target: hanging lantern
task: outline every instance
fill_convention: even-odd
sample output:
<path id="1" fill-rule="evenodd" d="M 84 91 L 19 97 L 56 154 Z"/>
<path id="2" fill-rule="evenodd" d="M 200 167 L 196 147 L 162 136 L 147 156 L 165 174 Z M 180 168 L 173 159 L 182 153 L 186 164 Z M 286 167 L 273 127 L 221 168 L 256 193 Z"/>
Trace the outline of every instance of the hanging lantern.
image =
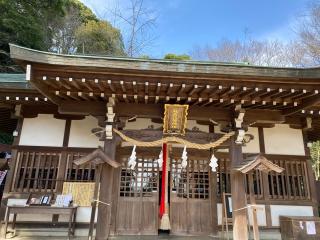
<path id="1" fill-rule="evenodd" d="M 181 159 L 182 159 L 181 166 L 182 168 L 186 168 L 187 166 L 187 157 L 188 159 L 187 155 L 186 146 L 184 146 L 184 147 Z"/>
<path id="2" fill-rule="evenodd" d="M 209 165 L 211 167 L 212 171 L 212 172 L 216 172 L 216 168 L 218 167 L 218 162 L 217 164 L 218 160 L 214 155 L 215 154 L 212 154 Z"/>
<path id="3" fill-rule="evenodd" d="M 130 169 L 134 170 L 134 169 L 136 165 L 136 153 L 135 148 L 136 150 L 136 146 L 135 144 L 132 150 L 132 152 L 128 160 L 128 167 L 130 167 Z"/>

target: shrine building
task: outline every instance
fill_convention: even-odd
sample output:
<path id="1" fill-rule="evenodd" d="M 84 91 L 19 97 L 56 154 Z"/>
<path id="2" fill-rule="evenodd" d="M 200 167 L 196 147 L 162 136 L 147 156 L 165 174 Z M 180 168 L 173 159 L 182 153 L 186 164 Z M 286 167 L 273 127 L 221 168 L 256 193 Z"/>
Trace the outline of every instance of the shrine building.
<path id="1" fill-rule="evenodd" d="M 320 68 L 282 68 L 253 66 L 247 63 L 228 63 L 141 59 L 114 57 L 54 54 L 26 48 L 11 44 L 10 49 L 11 58 L 25 70 L 25 74 L 0 74 L 0 105 L 3 119 L 7 115 L 17 121 L 12 148 L 12 157 L 2 200 L 2 206 L 18 204 L 30 195 L 51 194 L 55 196 L 73 191 L 73 202 L 78 205 L 76 220 L 76 234 L 89 227 L 92 207 L 97 206 L 95 233 L 96 239 L 106 239 L 110 236 L 125 235 L 158 235 L 160 230 L 167 230 L 173 235 L 215 235 L 223 227 L 225 210 L 223 196 L 231 194 L 228 210 L 232 209 L 233 236 L 237 239 L 244 239 L 249 235 L 245 226 L 255 220 L 261 229 L 279 228 L 279 216 L 318 216 L 318 206 L 315 181 L 310 158 L 308 143 L 320 139 Z M 17 217 L 17 223 L 37 221 L 52 222 L 52 215 L 40 215 L 35 212 L 34 217 L 23 215 Z M 254 219 L 251 215 L 250 204 L 255 204 L 257 210 Z M 59 217 L 56 221 L 62 222 L 67 220 Z"/>

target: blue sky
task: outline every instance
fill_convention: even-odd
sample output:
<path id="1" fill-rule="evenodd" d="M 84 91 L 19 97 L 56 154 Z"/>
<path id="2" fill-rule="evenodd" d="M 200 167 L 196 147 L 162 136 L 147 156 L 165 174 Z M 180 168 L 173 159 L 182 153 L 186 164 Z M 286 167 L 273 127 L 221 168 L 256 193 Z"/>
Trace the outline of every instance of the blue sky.
<path id="1" fill-rule="evenodd" d="M 208 44 L 213 46 L 222 39 L 226 38 L 232 40 L 244 38 L 244 33 L 247 29 L 252 38 L 261 39 L 276 39 L 287 41 L 294 38 L 294 27 L 296 18 L 300 16 L 305 12 L 310 0 L 219 0 L 145 0 L 149 8 L 155 9 L 157 13 L 157 22 L 155 33 L 157 37 L 153 46 L 146 50 L 146 54 L 154 57 L 161 58 L 167 53 L 177 53 L 175 54 L 189 53 L 193 46 L 197 45 L 202 46 Z M 113 21 L 107 9 L 112 9 L 116 1 L 126 1 L 124 0 L 81 0 L 99 16 L 112 22 Z"/>

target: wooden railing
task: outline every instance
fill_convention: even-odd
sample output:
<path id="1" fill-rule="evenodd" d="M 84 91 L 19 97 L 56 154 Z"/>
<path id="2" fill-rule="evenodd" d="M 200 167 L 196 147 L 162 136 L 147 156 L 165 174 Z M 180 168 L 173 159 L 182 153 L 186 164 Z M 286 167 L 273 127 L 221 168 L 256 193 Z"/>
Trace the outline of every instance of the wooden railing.
<path id="1" fill-rule="evenodd" d="M 93 149 L 64 148 L 48 147 L 40 147 L 25 146 L 17 148 L 17 157 L 14 163 L 13 168 L 14 173 L 10 188 L 10 192 L 18 193 L 31 192 L 55 192 L 63 190 L 58 188 L 62 186 L 63 181 L 84 181 L 86 182 L 94 180 L 94 167 L 90 164 L 82 166 L 78 166 L 74 164 L 74 160 L 85 155 Z"/>
<path id="2" fill-rule="evenodd" d="M 14 176 L 13 183 L 11 187 L 11 192 L 46 192 L 55 191 L 56 187 L 57 175 L 58 170 L 61 159 L 61 153 L 53 152 L 23 151 L 18 151 L 14 172 Z"/>

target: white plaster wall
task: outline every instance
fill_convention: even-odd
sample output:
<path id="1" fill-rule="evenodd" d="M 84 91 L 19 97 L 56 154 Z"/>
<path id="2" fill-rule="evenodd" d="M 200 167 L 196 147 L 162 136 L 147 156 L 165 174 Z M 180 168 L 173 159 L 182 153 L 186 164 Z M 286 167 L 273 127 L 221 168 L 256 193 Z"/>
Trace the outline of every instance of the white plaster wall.
<path id="1" fill-rule="evenodd" d="M 98 127 L 98 120 L 92 116 L 88 116 L 84 118 L 86 119 L 78 120 L 72 120 L 71 125 L 69 141 L 68 146 L 71 147 L 80 147 L 95 148 L 98 146 L 102 146 L 103 142 L 98 139 L 91 131 L 94 128 Z"/>
<path id="2" fill-rule="evenodd" d="M 302 131 L 301 129 L 294 129 L 290 128 L 288 124 L 276 124 L 274 128 L 264 128 L 263 131 L 264 131 L 265 149 L 267 154 L 274 154 L 295 155 L 305 155 L 304 145 Z"/>
<path id="3" fill-rule="evenodd" d="M 313 216 L 313 211 L 312 206 L 299 206 L 281 205 L 270 205 L 271 213 L 272 226 L 280 226 L 279 221 L 279 216 Z"/>
<path id="4" fill-rule="evenodd" d="M 40 146 L 54 146 L 59 147 L 63 145 L 63 141 L 65 125 L 66 121 L 65 120 L 55 119 L 53 115 L 47 114 L 40 114 L 35 118 L 26 118 L 24 119 L 20 137 L 19 145 Z"/>
<path id="5" fill-rule="evenodd" d="M 261 226 L 266 226 L 266 220 L 265 209 L 265 205 L 257 205 L 259 208 L 258 212 L 257 210 L 258 225 Z M 220 203 L 217 204 L 217 209 L 218 225 L 222 225 L 222 204 Z M 249 222 L 251 226 L 253 222 L 252 212 L 252 209 L 250 209 L 249 212 Z"/>
<path id="6" fill-rule="evenodd" d="M 258 128 L 254 127 L 249 127 L 247 132 L 245 133 L 253 135 L 254 139 L 252 140 L 248 143 L 247 143 L 245 144 L 247 145 L 242 147 L 243 153 L 260 153 L 259 138 Z"/>
<path id="7" fill-rule="evenodd" d="M 131 122 L 127 122 L 125 127 L 126 131 L 127 129 L 132 130 L 136 130 L 147 129 L 148 127 L 149 126 L 153 125 L 154 129 L 161 128 L 162 128 L 162 124 L 160 124 L 152 122 L 152 120 L 147 118 L 137 118 L 136 121 Z"/>

